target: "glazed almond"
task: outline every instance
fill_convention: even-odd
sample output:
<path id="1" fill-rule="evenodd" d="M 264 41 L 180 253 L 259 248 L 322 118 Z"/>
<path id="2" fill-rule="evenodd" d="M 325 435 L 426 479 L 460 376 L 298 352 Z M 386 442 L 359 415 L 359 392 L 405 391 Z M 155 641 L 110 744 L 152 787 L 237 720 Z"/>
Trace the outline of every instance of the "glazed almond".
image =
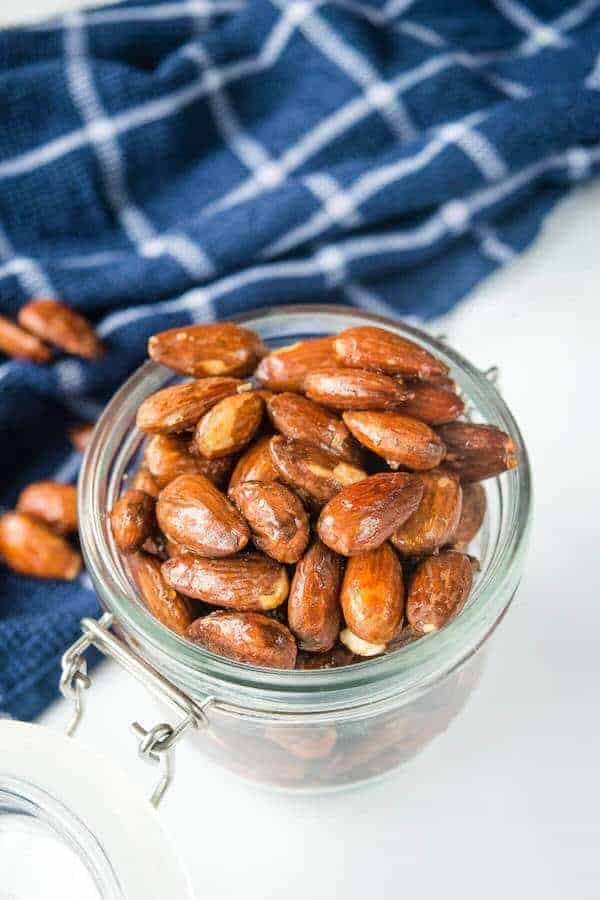
<path id="1" fill-rule="evenodd" d="M 339 595 L 342 572 L 342 559 L 317 538 L 305 555 L 297 564 L 288 599 L 288 620 L 290 628 L 297 638 L 299 649 L 322 652 L 330 650 L 336 642 L 340 629 L 340 616 Z"/>
<path id="2" fill-rule="evenodd" d="M 266 436 L 259 439 L 249 447 L 239 459 L 232 473 L 229 485 L 228 493 L 229 497 L 236 486 L 246 481 L 272 482 L 277 480 L 279 474 L 272 461 L 270 449 L 270 437 Z"/>
<path id="3" fill-rule="evenodd" d="M 282 563 L 291 564 L 298 561 L 306 548 L 309 538 L 309 521 L 308 516 L 299 498 L 286 486 L 276 482 L 266 483 L 246 481 L 240 484 L 230 491 L 229 495 L 251 527 L 253 541 L 257 548 Z"/>
<path id="4" fill-rule="evenodd" d="M 454 422 L 438 428 L 438 433 L 447 447 L 445 466 L 457 475 L 462 481 L 469 482 L 479 481 L 498 475 L 507 470 L 517 467 L 518 463 L 517 450 L 511 438 L 495 426 L 475 424 L 464 422 Z"/>
<path id="5" fill-rule="evenodd" d="M 406 473 L 379 473 L 345 488 L 335 495 L 322 510 L 317 525 L 318 534 L 323 542 L 337 553 L 347 556 L 352 556 L 376 549 L 417 509 L 423 495 L 423 485 L 419 476 Z"/>
<path id="6" fill-rule="evenodd" d="M 484 487 L 478 482 L 464 484 L 462 490 L 463 498 L 461 514 L 457 527 L 452 537 L 452 541 L 456 545 L 456 549 L 464 548 L 473 540 L 478 533 L 484 521 L 487 505 L 487 499 Z"/>
<path id="7" fill-rule="evenodd" d="M 271 610 L 280 606 L 288 596 L 289 582 L 285 567 L 268 557 L 258 553 L 250 553 L 224 559 L 204 559 L 189 553 L 181 553 L 166 561 L 162 568 L 163 576 L 168 584 L 184 595 L 214 606 L 225 607 L 239 611 L 256 610 Z"/>
<path id="8" fill-rule="evenodd" d="M 159 488 L 164 488 L 175 478 L 183 474 L 202 474 L 218 487 L 224 486 L 233 465 L 233 458 L 227 457 L 212 460 L 194 455 L 190 452 L 193 448 L 186 439 L 172 435 L 156 435 L 149 441 L 144 454 L 144 463 Z"/>
<path id="9" fill-rule="evenodd" d="M 346 485 L 355 483 L 364 479 L 367 475 L 362 469 L 340 460 L 334 455 L 305 442 L 287 439 L 281 436 L 275 436 L 270 440 L 271 457 L 280 478 L 295 489 L 302 498 L 306 497 L 319 506 L 325 503 Z"/>
<path id="10" fill-rule="evenodd" d="M 59 534 L 66 535 L 77 531 L 77 491 L 75 486 L 51 481 L 41 481 L 30 484 L 20 493 L 16 506 L 17 511 L 31 515 L 43 521 Z"/>
<path id="11" fill-rule="evenodd" d="M 238 452 L 250 441 L 260 426 L 264 408 L 264 400 L 254 392 L 244 392 L 223 399 L 218 403 L 199 421 L 194 434 L 193 447 L 198 454 L 210 459 L 218 458 Z"/>
<path id="12" fill-rule="evenodd" d="M 155 507 L 155 500 L 146 492 L 134 489 L 129 489 L 121 496 L 111 511 L 110 517 L 112 532 L 118 547 L 125 554 L 132 553 L 140 549 L 153 534 L 156 528 Z"/>
<path id="13" fill-rule="evenodd" d="M 52 352 L 43 342 L 5 317 L 0 315 L 0 351 L 10 357 L 29 361 L 40 364 L 46 363 L 52 358 Z"/>
<path id="14" fill-rule="evenodd" d="M 410 393 L 400 380 L 381 373 L 360 369 L 328 367 L 315 370 L 306 375 L 304 382 L 304 391 L 310 399 L 327 407 L 342 410 L 388 409 L 396 407 L 410 397 Z"/>
<path id="15" fill-rule="evenodd" d="M 378 455 L 384 458 L 392 468 L 401 466 L 417 471 L 427 470 L 438 466 L 444 457 L 445 447 L 440 437 L 425 423 L 407 416 L 394 412 L 367 411 L 369 412 L 348 412 L 343 415 L 344 421 L 357 440 Z"/>
<path id="16" fill-rule="evenodd" d="M 168 434 L 191 430 L 208 410 L 224 398 L 234 394 L 243 383 L 240 379 L 220 377 L 208 377 L 200 380 L 175 385 L 162 389 L 146 398 L 137 411 L 136 426 L 147 433 Z"/>
<path id="17" fill-rule="evenodd" d="M 142 491 L 149 495 L 149 496 L 157 500 L 159 493 L 159 487 L 155 479 L 150 472 L 145 466 L 141 466 L 137 471 L 131 480 L 131 488 L 135 490 Z"/>
<path id="18" fill-rule="evenodd" d="M 0 517 L 0 556 L 8 567 L 21 574 L 46 579 L 72 580 L 81 572 L 82 562 L 81 557 L 62 536 L 56 533 L 38 519 L 21 512 L 8 512 Z"/>
<path id="19" fill-rule="evenodd" d="M 404 555 L 418 555 L 432 552 L 447 543 L 453 536 L 460 518 L 462 503 L 462 493 L 459 481 L 456 477 L 443 470 L 434 470 L 420 474 L 424 488 L 423 497 L 417 509 L 391 537 L 392 544 Z"/>
<path id="20" fill-rule="evenodd" d="M 332 413 L 302 395 L 289 393 L 274 394 L 267 403 L 267 410 L 274 427 L 287 438 L 304 441 L 331 453 L 347 462 L 360 465 L 362 453 L 344 423 Z"/>
<path id="21" fill-rule="evenodd" d="M 247 525 L 236 509 L 222 493 L 202 474 L 179 475 L 161 491 L 156 508 L 158 523 L 165 536 L 200 556 L 211 557 L 223 557 L 239 552 L 248 542 L 250 533 Z"/>
<path id="22" fill-rule="evenodd" d="M 403 414 L 422 421 L 430 425 L 442 425 L 453 421 L 460 417 L 464 412 L 465 407 L 464 403 L 454 390 L 442 386 L 437 382 L 417 382 L 406 385 L 411 392 L 413 396 L 403 402 L 399 410 Z"/>
<path id="23" fill-rule="evenodd" d="M 408 594 L 406 612 L 408 621 L 413 630 L 421 634 L 429 633 L 437 630 L 461 611 L 470 593 L 473 577 L 472 565 L 469 556 L 455 551 L 445 551 L 436 556 L 430 556 L 418 565 L 412 577 Z"/>
<path id="24" fill-rule="evenodd" d="M 354 556 L 348 560 L 342 586 L 340 598 L 345 621 L 348 628 L 361 639 L 373 644 L 387 644 L 395 635 L 402 622 L 404 610 L 404 589 L 401 565 L 392 547 L 386 542 L 376 549 Z"/>
<path id="25" fill-rule="evenodd" d="M 260 338 L 251 331 L 233 323 L 217 323 L 190 325 L 171 329 L 152 336 L 148 343 L 148 353 L 151 359 L 177 372 L 196 377 L 229 375 L 242 376 L 250 373 L 265 350 Z"/>
<path id="26" fill-rule="evenodd" d="M 82 315 L 63 303 L 53 299 L 39 299 L 31 301 L 21 308 L 18 315 L 19 324 L 34 335 L 66 352 L 91 360 L 97 359 L 103 354 L 103 345 L 88 320 Z"/>
<path id="27" fill-rule="evenodd" d="M 439 375 L 445 375 L 448 370 L 447 366 L 434 356 L 414 342 L 385 329 L 374 326 L 359 326 L 342 331 L 335 340 L 334 349 L 336 357 L 343 366 L 371 369 L 392 374 L 398 374 L 421 379 L 426 379 Z"/>
<path id="28" fill-rule="evenodd" d="M 284 625 L 262 614 L 253 612 L 236 612 L 218 611 L 195 621 L 188 629 L 188 637 L 194 642 L 219 655 L 244 663 L 275 668 L 292 669 L 295 665 L 297 650 L 293 635 Z"/>
<path id="29" fill-rule="evenodd" d="M 143 552 L 138 552 L 129 557 L 129 561 L 132 574 L 141 592 L 145 605 L 158 621 L 181 636 L 185 636 L 189 627 L 194 620 L 194 611 L 191 602 L 186 598 L 181 596 L 165 582 L 162 576 L 160 560 L 153 556 Z"/>
<path id="30" fill-rule="evenodd" d="M 301 391 L 305 376 L 310 372 L 325 366 L 336 366 L 333 350 L 334 337 L 325 337 L 305 340 L 279 349 L 268 354 L 260 363 L 255 373 L 256 377 L 260 383 L 269 389 L 276 391 Z"/>

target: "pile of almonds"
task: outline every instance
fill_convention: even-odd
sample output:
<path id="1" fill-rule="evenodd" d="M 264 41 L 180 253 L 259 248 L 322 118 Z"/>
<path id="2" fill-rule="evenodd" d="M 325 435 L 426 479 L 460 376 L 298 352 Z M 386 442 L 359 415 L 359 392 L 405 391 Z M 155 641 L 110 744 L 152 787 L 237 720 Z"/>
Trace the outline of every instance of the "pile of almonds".
<path id="1" fill-rule="evenodd" d="M 311 339 L 268 353 L 257 335 L 231 322 L 174 328 L 149 339 L 150 358 L 191 379 L 149 395 L 137 412 L 137 426 L 148 434 L 141 465 L 110 513 L 113 536 L 129 567 L 147 607 L 161 623 L 210 651 L 240 662 L 279 668 L 322 669 L 377 655 L 443 626 L 463 608 L 471 589 L 475 563 L 465 552 L 481 526 L 486 510 L 485 493 L 479 482 L 518 465 L 513 441 L 496 427 L 463 421 L 464 405 L 442 362 L 413 342 L 377 326 L 355 327 L 331 337 Z"/>
<path id="2" fill-rule="evenodd" d="M 11 357 L 41 364 L 49 362 L 52 357 L 51 345 L 64 352 L 82 357 L 89 360 L 97 360 L 103 353 L 103 344 L 86 318 L 62 302 L 51 298 L 32 299 L 20 309 L 18 315 L 18 324 L 5 317 L 0 315 L 0 351 Z"/>

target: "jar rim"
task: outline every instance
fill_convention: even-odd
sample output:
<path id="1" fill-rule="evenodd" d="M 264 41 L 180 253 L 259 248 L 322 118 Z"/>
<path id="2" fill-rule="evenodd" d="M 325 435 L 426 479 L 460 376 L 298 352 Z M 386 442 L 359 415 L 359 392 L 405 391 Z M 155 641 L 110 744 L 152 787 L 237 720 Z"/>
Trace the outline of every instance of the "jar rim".
<path id="1" fill-rule="evenodd" d="M 135 430 L 135 408 L 148 394 L 160 388 L 172 373 L 150 360 L 137 369 L 114 396 L 100 417 L 85 455 L 80 474 L 78 495 L 81 543 L 88 571 L 103 603 L 113 612 L 120 626 L 140 647 L 149 646 L 163 658 L 171 660 L 179 673 L 193 679 L 195 675 L 213 688 L 222 686 L 249 702 L 267 698 L 286 706 L 287 702 L 335 706 L 380 699 L 392 693 L 405 695 L 425 688 L 430 682 L 458 667 L 478 649 L 502 618 L 518 586 L 527 542 L 532 503 L 531 476 L 526 447 L 515 419 L 494 384 L 481 371 L 445 343 L 405 323 L 346 306 L 309 304 L 262 308 L 227 319 L 264 334 L 265 329 L 278 336 L 282 330 L 308 337 L 315 334 L 316 322 L 324 335 L 357 325 L 380 325 L 425 347 L 447 363 L 466 400 L 511 436 L 517 449 L 519 466 L 492 481 L 502 483 L 503 501 L 501 533 L 491 560 L 476 582 L 469 603 L 461 613 L 441 629 L 388 654 L 345 667 L 317 671 L 266 669 L 223 658 L 185 640 L 160 624 L 136 598 L 131 582 L 124 577 L 107 522 L 107 482 L 122 441 Z"/>

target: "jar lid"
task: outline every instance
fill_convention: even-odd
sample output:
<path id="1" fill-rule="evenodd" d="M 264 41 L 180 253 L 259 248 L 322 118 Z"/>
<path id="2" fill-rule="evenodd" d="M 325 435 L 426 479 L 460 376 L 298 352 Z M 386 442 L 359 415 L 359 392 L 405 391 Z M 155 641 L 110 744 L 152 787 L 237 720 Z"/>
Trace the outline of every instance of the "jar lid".
<path id="1" fill-rule="evenodd" d="M 118 765 L 103 755 L 83 747 L 72 739 L 42 726 L 2 720 L 0 724 L 0 857 L 2 861 L 2 890 L 8 896 L 20 900 L 63 896 L 66 886 L 70 895 L 86 900 L 160 900 L 170 896 L 190 900 L 194 895 L 183 865 L 161 823 L 159 815 Z"/>

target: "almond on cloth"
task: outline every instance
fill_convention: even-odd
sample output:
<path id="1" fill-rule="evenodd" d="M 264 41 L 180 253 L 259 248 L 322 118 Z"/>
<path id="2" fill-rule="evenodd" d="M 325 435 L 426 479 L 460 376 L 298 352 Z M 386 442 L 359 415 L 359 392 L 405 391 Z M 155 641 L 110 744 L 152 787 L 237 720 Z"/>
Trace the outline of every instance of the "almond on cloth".
<path id="1" fill-rule="evenodd" d="M 237 452 L 247 445 L 260 426 L 264 409 L 264 400 L 254 392 L 244 392 L 222 399 L 199 420 L 194 433 L 193 446 L 198 455 L 211 459 L 227 456 Z"/>
<path id="2" fill-rule="evenodd" d="M 417 382 L 409 383 L 407 387 L 413 395 L 404 402 L 398 410 L 403 414 L 418 419 L 430 425 L 441 425 L 454 421 L 464 413 L 465 404 L 455 391 L 442 386 L 437 382 Z"/>
<path id="3" fill-rule="evenodd" d="M 427 425 L 423 422 L 395 412 L 368 411 L 364 412 L 353 411 L 342 414 L 344 421 L 357 440 L 369 449 L 386 460 L 392 468 L 402 466 L 417 471 L 423 471 L 437 467 L 444 457 L 446 450 L 442 439 Z"/>
<path id="4" fill-rule="evenodd" d="M 514 443 L 510 437 L 495 426 L 475 424 L 464 422 L 453 422 L 438 428 L 438 433 L 447 448 L 445 466 L 463 481 L 468 482 L 481 481 L 498 475 L 507 470 L 517 467 L 518 463 L 517 451 Z"/>
<path id="5" fill-rule="evenodd" d="M 214 606 L 225 607 L 239 611 L 254 610 L 272 610 L 281 605 L 288 597 L 289 581 L 285 567 L 274 560 L 259 553 L 249 553 L 223 559 L 205 559 L 189 553 L 181 553 L 163 563 L 162 572 L 167 583 L 184 595 Z"/>
<path id="6" fill-rule="evenodd" d="M 296 563 L 302 555 L 308 543 L 310 529 L 308 516 L 300 499 L 287 486 L 274 482 L 252 482 L 246 481 L 231 490 L 229 495 L 249 524 L 255 546 L 279 562 L 290 564 Z"/>
<path id="7" fill-rule="evenodd" d="M 161 562 L 156 557 L 143 552 L 138 552 L 129 557 L 130 570 L 141 592 L 142 597 L 146 606 L 156 619 L 168 628 L 181 636 L 185 636 L 195 617 L 192 603 L 186 598 L 180 595 L 164 581 L 161 571 Z"/>
<path id="8" fill-rule="evenodd" d="M 389 543 L 385 542 L 375 549 L 352 557 L 347 561 L 340 597 L 345 622 L 353 634 L 372 644 L 386 644 L 393 639 L 402 622 L 404 611 L 404 589 L 401 565 L 396 554 Z"/>
<path id="9" fill-rule="evenodd" d="M 292 487 L 303 498 L 307 498 L 318 506 L 325 503 L 346 485 L 353 484 L 366 478 L 366 473 L 360 468 L 345 462 L 332 454 L 306 442 L 287 439 L 279 435 L 270 439 L 271 458 L 280 478 Z"/>
<path id="10" fill-rule="evenodd" d="M 237 485 L 247 481 L 270 482 L 279 479 L 279 474 L 272 461 L 270 449 L 270 436 L 261 437 L 247 449 L 239 459 L 236 464 L 229 483 L 228 493 L 229 497 Z"/>
<path id="11" fill-rule="evenodd" d="M 95 360 L 102 356 L 104 349 L 90 322 L 82 315 L 63 303 L 53 299 L 37 299 L 31 301 L 21 308 L 18 315 L 19 324 L 37 337 L 68 353 L 90 360 Z"/>
<path id="12" fill-rule="evenodd" d="M 229 556 L 238 552 L 248 543 L 250 532 L 248 526 L 233 504 L 202 474 L 179 475 L 160 492 L 156 508 L 158 523 L 165 536 L 200 556 L 213 557 Z"/>
<path id="13" fill-rule="evenodd" d="M 267 388 L 276 391 L 302 391 L 305 376 L 310 372 L 318 368 L 337 365 L 333 351 L 334 337 L 324 337 L 304 340 L 273 351 L 262 359 L 255 373 L 257 380 Z"/>
<path id="14" fill-rule="evenodd" d="M 342 331 L 335 340 L 334 345 L 335 356 L 342 365 L 351 367 L 362 368 L 426 380 L 432 377 L 447 374 L 448 367 L 440 360 L 414 342 L 385 329 L 374 326 L 359 326 Z"/>
<path id="15" fill-rule="evenodd" d="M 452 540 L 461 515 L 462 503 L 462 491 L 458 478 L 443 470 L 432 470 L 420 474 L 424 489 L 422 500 L 417 509 L 391 536 L 391 542 L 404 555 L 416 555 L 430 553 Z"/>
<path id="16" fill-rule="evenodd" d="M 188 629 L 188 637 L 194 642 L 219 655 L 244 663 L 275 668 L 294 669 L 297 651 L 295 640 L 286 626 L 262 614 L 254 612 L 238 612 L 218 611 L 196 620 Z"/>
<path id="17" fill-rule="evenodd" d="M 234 459 L 230 457 L 225 457 L 213 460 L 191 454 L 191 443 L 187 439 L 173 435 L 156 435 L 147 444 L 144 454 L 144 464 L 160 489 L 165 487 L 178 476 L 184 474 L 202 474 L 218 487 L 224 486 L 233 466 Z"/>
<path id="18" fill-rule="evenodd" d="M 339 596 L 342 573 L 342 559 L 317 538 L 297 565 L 290 590 L 288 601 L 288 619 L 289 627 L 295 635 L 300 649 L 321 652 L 331 650 L 337 641 L 341 623 Z"/>
<path id="19" fill-rule="evenodd" d="M 244 376 L 251 373 L 259 359 L 267 351 L 258 335 L 234 323 L 224 322 L 218 323 L 190 325 L 171 329 L 152 336 L 148 343 L 148 353 L 151 359 L 179 373 L 196 377 L 225 375 Z"/>
<path id="20" fill-rule="evenodd" d="M 8 512 L 0 517 L 0 556 L 8 567 L 21 574 L 46 579 L 74 580 L 81 571 L 82 561 L 80 554 L 74 550 L 65 538 L 58 534 L 38 519 L 22 512 Z"/>
<path id="21" fill-rule="evenodd" d="M 452 538 L 456 550 L 467 546 L 477 535 L 483 523 L 487 507 L 487 499 L 484 487 L 479 482 L 467 483 L 462 486 L 462 506 L 460 518 Z"/>
<path id="22" fill-rule="evenodd" d="M 240 379 L 225 377 L 209 377 L 164 388 L 146 398 L 138 410 L 136 420 L 137 427 L 146 432 L 167 434 L 180 432 L 192 429 L 206 412 L 224 398 L 235 394 L 243 383 Z"/>
<path id="23" fill-rule="evenodd" d="M 415 632 L 426 634 L 437 630 L 461 611 L 470 593 L 473 579 L 473 571 L 470 558 L 464 554 L 450 550 L 427 558 L 418 565 L 412 577 L 408 593 L 406 611 L 408 623 Z"/>
<path id="24" fill-rule="evenodd" d="M 317 531 L 322 541 L 336 552 L 345 556 L 352 556 L 375 549 L 388 539 L 395 530 L 414 513 L 422 499 L 423 483 L 419 476 L 407 473 L 378 473 L 343 489 L 332 498 L 323 509 L 318 520 Z"/>
<path id="25" fill-rule="evenodd" d="M 330 367 L 314 370 L 304 378 L 304 390 L 308 398 L 327 407 L 341 410 L 390 409 L 398 406 L 412 395 L 401 380 L 381 373 L 360 369 Z"/>
<path id="26" fill-rule="evenodd" d="M 267 412 L 275 428 L 287 438 L 304 441 L 333 454 L 345 461 L 360 466 L 362 453 L 344 423 L 335 415 L 307 398 L 299 394 L 284 392 L 272 396 L 267 403 Z"/>
<path id="27" fill-rule="evenodd" d="M 153 534 L 156 528 L 155 506 L 157 502 L 147 492 L 129 488 L 117 501 L 110 514 L 110 519 L 113 535 L 119 549 L 126 554 L 132 553 L 140 549 Z"/>
<path id="28" fill-rule="evenodd" d="M 0 315 L 0 351 L 10 357 L 29 361 L 40 364 L 48 363 L 52 357 L 52 352 L 43 342 L 5 317 Z"/>
<path id="29" fill-rule="evenodd" d="M 31 515 L 43 521 L 58 534 L 67 535 L 77 531 L 77 491 L 75 486 L 52 481 L 39 481 L 29 485 L 22 490 L 18 498 L 16 506 L 17 511 Z"/>

